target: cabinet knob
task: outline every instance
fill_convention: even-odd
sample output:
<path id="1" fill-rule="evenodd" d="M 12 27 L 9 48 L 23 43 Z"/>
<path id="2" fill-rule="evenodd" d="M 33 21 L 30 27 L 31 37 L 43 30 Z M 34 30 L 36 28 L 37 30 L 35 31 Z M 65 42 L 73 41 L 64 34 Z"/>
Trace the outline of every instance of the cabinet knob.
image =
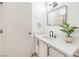
<path id="1" fill-rule="evenodd" d="M 1 28 L 0 31 L 1 35 L 3 32 L 3 30 Z"/>
<path id="2" fill-rule="evenodd" d="M 31 35 L 33 33 L 29 32 L 28 34 Z"/>

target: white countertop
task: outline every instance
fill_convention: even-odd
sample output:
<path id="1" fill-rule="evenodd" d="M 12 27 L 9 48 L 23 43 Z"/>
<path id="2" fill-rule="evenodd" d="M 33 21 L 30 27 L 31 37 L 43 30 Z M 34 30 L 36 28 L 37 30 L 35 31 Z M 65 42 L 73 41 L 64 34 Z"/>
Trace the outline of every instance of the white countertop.
<path id="1" fill-rule="evenodd" d="M 38 39 L 41 40 L 46 43 L 60 51 L 67 56 L 73 56 L 77 49 L 78 49 L 79 45 L 79 40 L 75 40 L 71 43 L 67 43 L 66 44 L 65 39 L 59 38 L 54 39 L 50 39 L 44 38 L 44 35 L 35 35 L 36 38 L 40 38 Z"/>

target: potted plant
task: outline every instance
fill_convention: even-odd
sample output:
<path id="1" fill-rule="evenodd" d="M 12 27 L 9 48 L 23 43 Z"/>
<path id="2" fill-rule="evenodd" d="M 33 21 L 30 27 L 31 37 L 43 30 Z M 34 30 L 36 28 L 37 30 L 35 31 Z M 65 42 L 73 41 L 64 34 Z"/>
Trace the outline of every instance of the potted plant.
<path id="1" fill-rule="evenodd" d="M 66 37 L 65 41 L 69 43 L 72 43 L 72 39 L 71 32 L 72 34 L 75 30 L 76 29 L 79 27 L 74 27 L 70 26 L 67 22 L 64 22 L 63 25 L 61 25 L 59 26 L 63 28 L 59 30 L 65 33 L 66 33 L 67 36 Z"/>

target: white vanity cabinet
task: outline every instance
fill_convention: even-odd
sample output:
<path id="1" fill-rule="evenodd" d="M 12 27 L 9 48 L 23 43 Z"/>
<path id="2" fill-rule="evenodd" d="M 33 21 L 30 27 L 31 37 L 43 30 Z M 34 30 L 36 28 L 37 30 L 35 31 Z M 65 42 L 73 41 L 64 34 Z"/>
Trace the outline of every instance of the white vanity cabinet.
<path id="1" fill-rule="evenodd" d="M 45 43 L 41 41 L 39 41 L 39 55 L 38 53 L 39 57 L 47 57 L 48 56 L 47 53 L 47 48 L 48 48 L 46 43 Z"/>
<path id="2" fill-rule="evenodd" d="M 39 57 L 47 57 L 47 44 L 37 38 L 35 38 L 35 51 Z"/>
<path id="3" fill-rule="evenodd" d="M 62 38 L 57 38 L 54 40 L 52 40 L 44 38 L 44 36 L 42 35 L 35 35 L 35 37 L 36 39 L 34 40 L 38 40 L 38 44 L 34 44 L 38 46 L 37 51 L 39 52 L 37 53 L 39 57 L 73 57 L 74 56 L 74 52 L 78 50 L 77 49 L 79 48 L 79 41 L 72 42 L 74 43 L 72 44 L 71 44 L 64 42 Z M 36 49 L 36 48 L 35 47 L 35 49 Z M 77 52 L 77 53 L 78 53 L 79 52 Z"/>
<path id="4" fill-rule="evenodd" d="M 49 47 L 48 51 L 49 49 L 49 53 L 48 57 L 64 57 L 64 54 L 63 54 L 57 50 L 51 47 Z"/>
<path id="5" fill-rule="evenodd" d="M 55 49 L 50 46 L 46 43 L 41 40 L 40 40 L 37 38 L 35 38 L 35 51 L 39 57 L 64 57 L 64 55 Z"/>
<path id="6" fill-rule="evenodd" d="M 55 49 L 43 41 L 36 37 L 35 38 L 35 51 L 39 57 L 64 57 L 64 55 L 60 52 Z"/>

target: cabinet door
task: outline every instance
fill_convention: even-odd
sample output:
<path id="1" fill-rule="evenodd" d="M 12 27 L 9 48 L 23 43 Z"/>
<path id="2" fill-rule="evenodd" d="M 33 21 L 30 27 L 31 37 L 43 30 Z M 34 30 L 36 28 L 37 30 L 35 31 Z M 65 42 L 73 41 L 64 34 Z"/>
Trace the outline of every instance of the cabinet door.
<path id="1" fill-rule="evenodd" d="M 49 57 L 64 57 L 64 55 L 58 51 L 51 47 L 49 47 Z"/>
<path id="2" fill-rule="evenodd" d="M 46 57 L 47 55 L 47 44 L 43 43 L 45 42 L 39 41 L 39 57 Z"/>

